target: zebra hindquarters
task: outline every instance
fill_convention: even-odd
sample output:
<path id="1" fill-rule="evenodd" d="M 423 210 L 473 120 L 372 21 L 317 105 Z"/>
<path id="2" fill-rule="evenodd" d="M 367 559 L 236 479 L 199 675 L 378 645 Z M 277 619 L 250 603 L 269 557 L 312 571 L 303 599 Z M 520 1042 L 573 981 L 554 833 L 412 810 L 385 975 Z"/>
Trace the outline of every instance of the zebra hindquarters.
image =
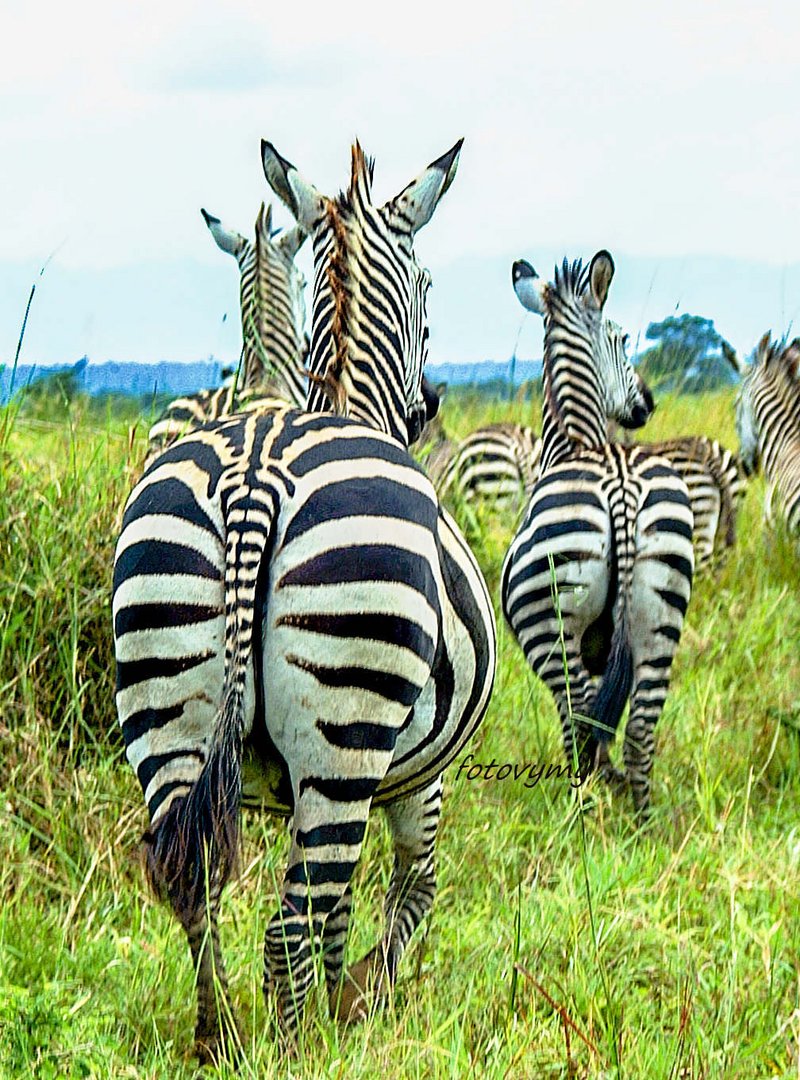
<path id="1" fill-rule="evenodd" d="M 588 464 L 569 463 L 551 468 L 535 485 L 526 516 L 507 554 L 502 577 L 502 600 L 504 613 L 530 665 L 552 692 L 561 718 L 564 747 L 569 765 L 575 758 L 582 777 L 595 767 L 599 735 L 591 715 L 594 696 L 592 677 L 604 669 L 610 643 L 613 596 L 611 565 L 611 529 L 609 505 L 599 483 L 600 471 Z"/>
<path id="2" fill-rule="evenodd" d="M 679 476 L 664 459 L 651 458 L 638 470 L 642 483 L 641 501 L 637 519 L 636 554 L 630 590 L 630 638 L 633 666 L 633 683 L 624 746 L 625 775 L 638 816 L 647 817 L 650 801 L 650 781 L 655 745 L 654 729 L 663 709 L 668 691 L 673 659 L 678 646 L 691 593 L 694 560 L 692 540 L 693 516 L 688 490 Z"/>
<path id="3" fill-rule="evenodd" d="M 342 480 L 319 487 L 322 475 L 299 480 L 292 504 L 286 510 L 270 569 L 270 590 L 263 631 L 263 675 L 266 725 L 274 745 L 287 764 L 294 803 L 291 848 L 282 886 L 280 908 L 268 926 L 265 939 L 265 988 L 275 992 L 281 1025 L 289 1039 L 294 1034 L 314 973 L 314 943 L 322 934 L 331 996 L 339 987 L 350 906 L 349 884 L 360 854 L 373 798 L 391 765 L 399 732 L 409 722 L 415 703 L 429 682 L 437 648 L 441 618 L 436 577 L 436 506 L 429 483 L 415 470 L 403 469 L 416 487 L 423 483 L 430 496 L 377 476 L 365 484 L 352 478 L 353 464 L 345 471 L 335 467 Z"/>

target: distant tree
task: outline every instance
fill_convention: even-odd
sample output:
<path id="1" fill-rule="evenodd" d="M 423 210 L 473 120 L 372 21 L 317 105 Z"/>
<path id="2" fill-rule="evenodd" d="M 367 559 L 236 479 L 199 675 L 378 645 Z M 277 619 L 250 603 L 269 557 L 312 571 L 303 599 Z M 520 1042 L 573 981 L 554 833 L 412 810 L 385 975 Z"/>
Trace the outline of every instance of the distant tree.
<path id="1" fill-rule="evenodd" d="M 659 322 L 649 323 L 645 338 L 655 343 L 639 357 L 639 371 L 652 384 L 664 388 L 694 392 L 732 383 L 735 379 L 732 368 L 723 353 L 727 344 L 715 328 L 712 320 L 698 316 L 686 314 L 679 317 L 669 317 Z"/>
<path id="2" fill-rule="evenodd" d="M 81 376 L 88 361 L 85 357 L 69 368 L 59 368 L 53 371 L 43 373 L 33 380 L 21 393 L 23 410 L 27 413 L 43 417 L 63 413 L 81 393 Z"/>

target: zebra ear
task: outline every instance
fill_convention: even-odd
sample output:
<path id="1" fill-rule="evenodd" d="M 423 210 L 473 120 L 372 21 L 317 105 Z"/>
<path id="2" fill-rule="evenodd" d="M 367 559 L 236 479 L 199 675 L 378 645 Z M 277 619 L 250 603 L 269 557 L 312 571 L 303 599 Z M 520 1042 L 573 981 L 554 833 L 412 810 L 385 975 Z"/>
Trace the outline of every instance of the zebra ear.
<path id="1" fill-rule="evenodd" d="M 525 260 L 516 260 L 512 267 L 512 283 L 516 294 L 523 307 L 543 317 L 545 313 L 545 295 L 546 285 L 538 275 L 534 268 Z"/>
<path id="2" fill-rule="evenodd" d="M 433 162 L 397 196 L 385 204 L 383 212 L 391 216 L 400 218 L 413 235 L 429 221 L 440 200 L 450 186 L 455 176 L 463 139 L 460 139 L 449 151 Z"/>
<path id="3" fill-rule="evenodd" d="M 308 234 L 301 226 L 297 225 L 284 234 L 277 242 L 278 247 L 290 258 L 294 257 L 304 242 Z"/>
<path id="4" fill-rule="evenodd" d="M 615 269 L 613 260 L 609 252 L 605 250 L 601 250 L 593 257 L 589 269 L 590 294 L 598 310 L 602 310 L 606 302 L 610 285 L 613 278 Z"/>
<path id="5" fill-rule="evenodd" d="M 201 208 L 201 213 L 206 224 L 220 249 L 226 253 L 237 257 L 247 244 L 246 238 L 236 231 L 226 228 L 219 219 L 208 213 L 205 209 Z"/>
<path id="6" fill-rule="evenodd" d="M 261 149 L 263 167 L 267 181 L 274 192 L 285 204 L 306 233 L 310 233 L 325 212 L 326 200 L 312 184 L 302 178 L 295 167 L 280 155 L 271 143 L 262 140 Z"/>

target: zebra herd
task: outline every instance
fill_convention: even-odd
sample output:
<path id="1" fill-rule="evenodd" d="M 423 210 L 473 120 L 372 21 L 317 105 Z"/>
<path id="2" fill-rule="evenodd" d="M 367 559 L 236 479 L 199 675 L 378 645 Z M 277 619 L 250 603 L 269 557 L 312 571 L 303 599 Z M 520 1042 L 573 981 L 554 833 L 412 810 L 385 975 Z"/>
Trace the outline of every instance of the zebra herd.
<path id="1" fill-rule="evenodd" d="M 330 1010 L 343 1022 L 358 1019 L 391 990 L 402 953 L 435 899 L 434 855 L 444 771 L 471 738 L 487 710 L 495 673 L 497 628 L 482 571 L 441 497 L 526 499 L 528 504 L 501 571 L 501 608 L 532 668 L 551 690 L 561 716 L 565 753 L 584 778 L 593 771 L 630 788 L 639 818 L 648 815 L 655 725 L 663 707 L 697 564 L 709 562 L 718 532 L 731 544 L 742 478 L 738 459 L 709 438 L 627 445 L 609 435 L 609 423 L 641 428 L 654 409 L 652 396 L 627 357 L 625 335 L 603 315 L 615 265 L 603 250 L 587 265 L 565 262 L 548 284 L 524 260 L 513 264 L 512 284 L 522 305 L 544 319 L 543 434 L 505 423 L 480 430 L 454 448 L 439 429 L 439 395 L 427 381 L 429 273 L 416 262 L 413 242 L 456 176 L 460 141 L 382 206 L 372 199 L 373 164 L 355 143 L 347 191 L 325 197 L 266 141 L 261 156 L 267 182 L 297 223 L 278 239 L 262 204 L 254 244 L 202 211 L 218 247 L 237 258 L 241 273 L 242 359 L 232 385 L 173 402 L 151 430 L 145 471 L 127 500 L 115 556 L 113 601 L 118 713 L 129 761 L 138 775 L 151 820 L 143 840 L 150 883 L 171 907 L 186 932 L 197 976 L 197 1052 L 204 1062 L 241 1045 L 218 939 L 219 897 L 236 868 L 242 804 L 290 818 L 291 844 L 278 907 L 264 935 L 264 992 L 274 994 L 281 1038 L 291 1048 L 314 973 L 315 945 L 321 943 Z M 745 467 L 761 462 L 792 523 L 800 520 L 800 342 L 784 348 L 764 340 L 743 384 L 737 415 Z M 359 963 L 344 966 L 353 879 L 372 806 L 383 806 L 393 838 L 394 861 L 381 940 Z M 307 235 L 314 247 L 311 341 L 305 337 L 304 281 L 293 259 Z M 612 768 L 608 746 L 629 702 L 622 771 Z M 428 471 L 409 452 L 427 424 Z"/>

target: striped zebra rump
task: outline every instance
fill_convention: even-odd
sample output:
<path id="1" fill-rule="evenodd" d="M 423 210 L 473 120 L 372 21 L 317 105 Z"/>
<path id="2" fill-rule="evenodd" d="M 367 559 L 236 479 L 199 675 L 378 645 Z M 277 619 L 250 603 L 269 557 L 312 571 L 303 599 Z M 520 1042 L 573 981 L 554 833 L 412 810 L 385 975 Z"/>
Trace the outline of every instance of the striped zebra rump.
<path id="1" fill-rule="evenodd" d="M 667 459 L 654 455 L 645 447 L 610 444 L 603 450 L 585 450 L 542 475 L 534 487 L 526 515 L 505 560 L 501 586 L 504 613 L 531 667 L 555 693 L 562 715 L 569 755 L 575 742 L 564 696 L 569 696 L 569 711 L 589 721 L 590 747 L 612 741 L 628 699 L 634 694 L 639 712 L 649 717 L 662 707 L 669 680 L 669 671 L 690 596 L 693 570 L 692 513 L 687 488 Z M 582 772 L 590 771 L 594 763 L 579 754 Z"/>
<path id="2" fill-rule="evenodd" d="M 497 423 L 484 426 L 469 434 L 452 450 L 445 461 L 436 462 L 429 472 L 442 498 L 466 502 L 476 499 L 490 499 L 501 503 L 519 503 L 529 496 L 537 477 L 542 444 L 541 440 L 531 428 L 522 425 L 507 423 Z"/>
<path id="3" fill-rule="evenodd" d="M 716 547 L 731 548 L 736 542 L 736 519 L 745 484 L 744 473 L 738 458 L 717 441 L 703 436 L 688 436 L 652 443 L 640 444 L 652 453 L 665 457 L 683 479 L 687 487 L 694 520 L 694 538 L 696 570 L 704 569 L 713 559 Z"/>
<path id="4" fill-rule="evenodd" d="M 291 870 L 283 904 L 323 920 L 338 902 L 342 888 L 327 881 L 327 866 L 351 867 L 366 826 L 366 806 L 400 803 L 435 790 L 438 816 L 442 772 L 472 735 L 487 706 L 494 673 L 493 620 L 490 601 L 477 564 L 422 471 L 392 439 L 346 419 L 286 410 L 236 417 L 190 435 L 166 451 L 137 485 L 126 508 L 115 564 L 113 608 L 117 662 L 117 705 L 128 757 L 142 785 L 152 820 L 145 839 L 152 882 L 180 914 L 194 912 L 203 899 L 206 848 L 219 873 L 216 897 L 235 866 L 240 802 L 297 818 L 297 800 L 303 795 L 302 862 L 317 883 Z M 257 649 L 242 633 L 256 627 Z"/>

